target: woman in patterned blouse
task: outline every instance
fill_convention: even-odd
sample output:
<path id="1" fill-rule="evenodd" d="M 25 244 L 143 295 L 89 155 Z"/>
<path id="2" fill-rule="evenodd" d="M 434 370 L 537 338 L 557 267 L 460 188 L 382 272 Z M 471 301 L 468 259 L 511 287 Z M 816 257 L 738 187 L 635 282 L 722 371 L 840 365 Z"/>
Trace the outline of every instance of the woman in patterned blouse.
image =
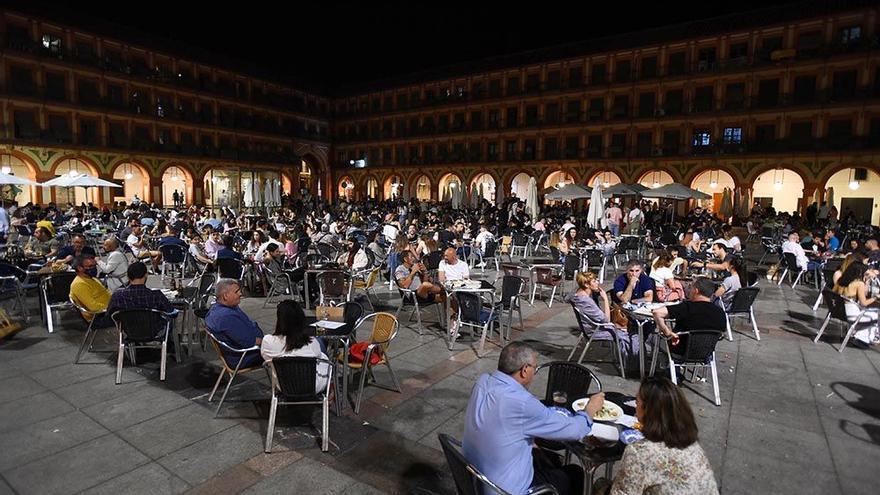
<path id="1" fill-rule="evenodd" d="M 639 494 L 664 495 L 668 494 L 687 495 L 717 495 L 718 490 L 713 471 L 704 451 L 697 441 L 698 431 L 691 408 L 679 388 L 666 377 L 649 377 L 644 380 L 637 395 L 636 414 L 640 423 L 645 440 L 627 446 L 610 491 L 611 495 L 634 495 Z"/>

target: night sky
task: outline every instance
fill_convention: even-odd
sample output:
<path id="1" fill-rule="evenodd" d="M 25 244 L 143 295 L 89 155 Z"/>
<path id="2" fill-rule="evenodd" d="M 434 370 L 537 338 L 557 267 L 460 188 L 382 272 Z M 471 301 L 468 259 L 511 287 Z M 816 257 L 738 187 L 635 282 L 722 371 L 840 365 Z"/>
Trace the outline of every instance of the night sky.
<path id="1" fill-rule="evenodd" d="M 25 2 L 2 2 L 12 7 L 88 27 L 96 20 L 112 22 L 122 34 L 133 28 L 146 37 L 171 42 L 172 46 L 201 48 L 234 61 L 235 67 L 253 67 L 262 75 L 299 83 L 328 93 L 335 88 L 491 56 L 629 32 L 734 13 L 767 6 L 793 3 L 788 1 L 691 2 L 655 2 L 646 6 L 635 2 L 566 2 L 546 1 L 525 3 L 488 1 L 454 2 L 389 1 L 383 2 L 330 1 L 288 2 L 213 2 L 159 1 L 139 2 L 99 1 L 59 2 L 32 0 Z"/>

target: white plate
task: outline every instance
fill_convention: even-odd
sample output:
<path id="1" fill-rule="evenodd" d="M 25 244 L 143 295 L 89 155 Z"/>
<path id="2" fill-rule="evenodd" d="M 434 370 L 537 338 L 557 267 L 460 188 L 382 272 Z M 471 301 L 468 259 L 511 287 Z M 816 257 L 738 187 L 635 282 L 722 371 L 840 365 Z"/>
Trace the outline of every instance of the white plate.
<path id="1" fill-rule="evenodd" d="M 621 407 L 607 400 L 603 403 L 603 409 L 607 409 L 610 413 L 608 417 L 595 417 L 592 419 L 599 421 L 615 421 L 624 416 L 623 411 Z M 586 408 L 589 398 L 582 398 L 573 402 L 572 407 L 573 411 L 582 411 Z"/>

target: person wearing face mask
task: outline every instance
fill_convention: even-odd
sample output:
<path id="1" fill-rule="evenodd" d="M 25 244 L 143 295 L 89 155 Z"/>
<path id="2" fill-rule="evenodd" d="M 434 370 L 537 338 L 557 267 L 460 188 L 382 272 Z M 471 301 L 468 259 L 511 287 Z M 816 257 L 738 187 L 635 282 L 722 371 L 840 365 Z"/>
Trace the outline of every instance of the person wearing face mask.
<path id="1" fill-rule="evenodd" d="M 96 278 L 98 274 L 97 262 L 93 256 L 78 256 L 73 259 L 72 266 L 76 273 L 76 277 L 71 284 L 70 291 L 70 298 L 77 304 L 92 313 L 104 312 L 107 308 L 111 297 L 110 291 Z M 103 314 L 92 324 L 93 328 L 103 328 L 114 325 L 108 314 Z M 91 313 L 81 313 L 83 318 L 87 321 L 91 321 L 93 317 Z"/>

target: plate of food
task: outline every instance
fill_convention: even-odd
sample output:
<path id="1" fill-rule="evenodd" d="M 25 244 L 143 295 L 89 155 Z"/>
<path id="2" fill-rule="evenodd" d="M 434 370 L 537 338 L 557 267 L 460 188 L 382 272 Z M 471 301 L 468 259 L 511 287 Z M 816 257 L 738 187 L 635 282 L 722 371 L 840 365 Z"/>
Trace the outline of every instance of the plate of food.
<path id="1" fill-rule="evenodd" d="M 623 411 L 621 407 L 607 400 L 603 404 L 602 408 L 594 415 L 593 419 L 599 421 L 615 421 L 623 416 Z M 572 407 L 573 411 L 582 411 L 586 408 L 589 398 L 582 398 L 573 402 Z"/>

